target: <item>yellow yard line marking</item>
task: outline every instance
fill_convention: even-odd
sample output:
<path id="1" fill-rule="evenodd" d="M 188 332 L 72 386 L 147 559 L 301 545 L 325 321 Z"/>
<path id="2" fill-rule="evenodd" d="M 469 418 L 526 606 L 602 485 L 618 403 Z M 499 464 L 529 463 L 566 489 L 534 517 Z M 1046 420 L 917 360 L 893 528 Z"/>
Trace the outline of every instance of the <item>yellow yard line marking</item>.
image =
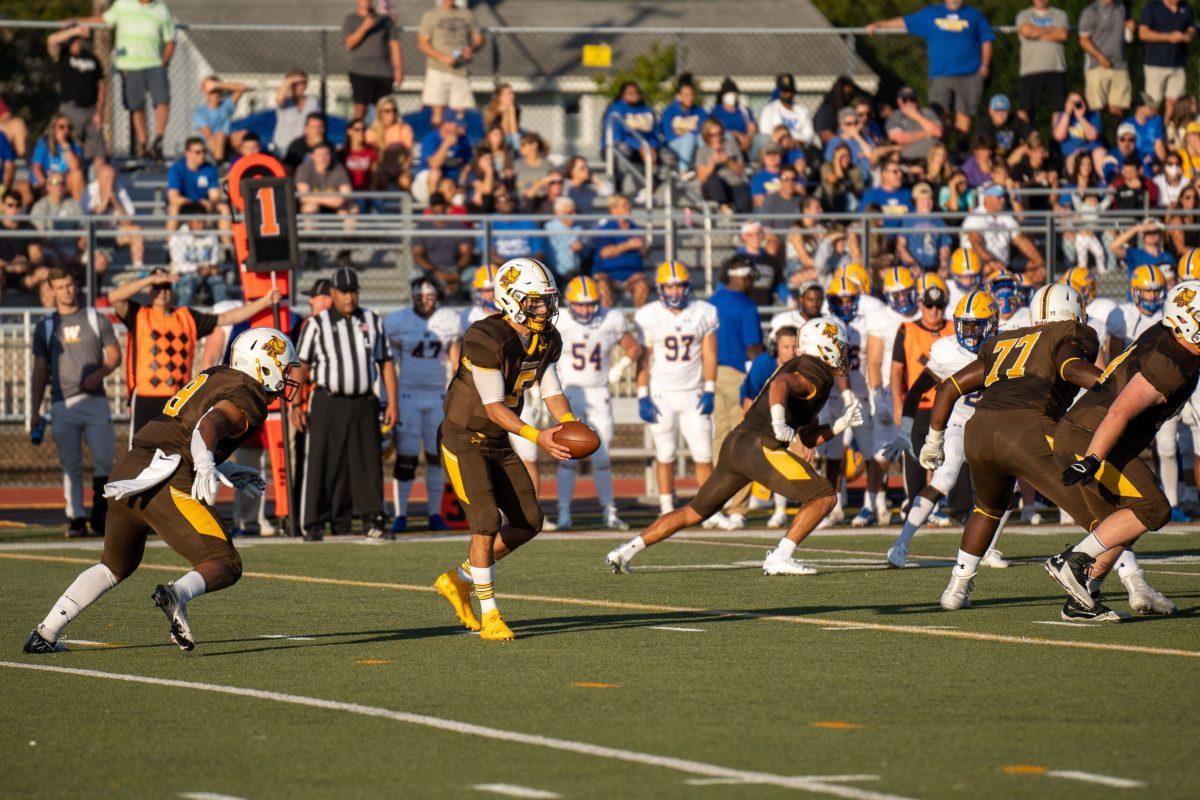
<path id="1" fill-rule="evenodd" d="M 817 721 L 809 723 L 810 727 L 835 730 L 852 730 L 863 729 L 867 727 L 866 725 L 841 721 Z"/>
<path id="2" fill-rule="evenodd" d="M 1047 768 L 1043 766 L 1029 765 L 1019 765 L 1009 765 L 1001 767 L 1001 771 L 1006 774 L 1043 774 L 1047 772 Z"/>
<path id="3" fill-rule="evenodd" d="M 357 660 L 355 663 L 359 665 L 384 665 L 393 663 L 391 659 L 368 658 Z"/>
<path id="4" fill-rule="evenodd" d="M 605 689 L 620 688 L 620 685 L 600 682 L 581 681 L 577 681 L 573 683 L 573 686 L 581 688 L 588 688 Z"/>
<path id="5" fill-rule="evenodd" d="M 823 627 L 827 626 L 985 642 L 1194 658 L 1200 658 L 1200 650 L 1194 650 L 1084 641 L 1063 640 L 923 627 L 919 625 L 899 625 L 805 616 L 791 616 L 741 610 L 724 610 L 583 598 L 505 593 L 501 596 L 507 601 L 522 601 L 549 604 L 663 613 L 694 614 L 717 618 L 730 618 L 776 622 Z M 244 577 L 321 585 L 435 593 L 434 586 L 249 571 L 245 571 Z M 45 556 L 21 553 L 0 553 L 0 559 L 91 565 L 96 560 L 59 556 Z M 179 566 L 142 563 L 139 569 L 178 572 Z"/>

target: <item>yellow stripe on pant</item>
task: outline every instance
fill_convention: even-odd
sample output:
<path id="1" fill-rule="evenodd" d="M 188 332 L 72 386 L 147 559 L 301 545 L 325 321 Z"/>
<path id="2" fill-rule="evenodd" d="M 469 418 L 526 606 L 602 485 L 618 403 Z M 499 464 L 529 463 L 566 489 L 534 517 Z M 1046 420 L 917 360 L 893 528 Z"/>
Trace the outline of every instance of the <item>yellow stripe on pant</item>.
<path id="1" fill-rule="evenodd" d="M 466 493 L 459 466 L 459 459 L 442 444 L 441 449 L 443 457 L 443 463 L 447 473 L 450 478 L 453 488 L 461 503 L 467 505 L 471 505 Z"/>
<path id="2" fill-rule="evenodd" d="M 772 450 L 764 446 L 762 450 L 764 456 L 771 466 L 788 480 L 810 480 L 811 476 L 800 462 L 789 454 L 787 450 Z"/>
<path id="3" fill-rule="evenodd" d="M 225 533 L 219 523 L 202 503 L 174 487 L 169 487 L 171 497 L 176 507 L 184 517 L 198 533 L 227 541 Z"/>

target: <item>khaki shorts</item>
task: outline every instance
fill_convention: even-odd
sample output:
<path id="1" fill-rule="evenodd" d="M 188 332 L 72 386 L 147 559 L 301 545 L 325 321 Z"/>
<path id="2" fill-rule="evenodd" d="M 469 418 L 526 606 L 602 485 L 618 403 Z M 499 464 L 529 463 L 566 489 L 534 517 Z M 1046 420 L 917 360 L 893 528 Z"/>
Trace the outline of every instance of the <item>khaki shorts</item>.
<path id="1" fill-rule="evenodd" d="M 471 90 L 468 77 L 454 75 L 439 70 L 427 69 L 422 97 L 423 104 L 427 106 L 446 106 L 457 110 L 475 108 L 474 96 Z"/>
<path id="2" fill-rule="evenodd" d="M 1132 87 L 1128 70 L 1097 67 L 1085 71 L 1086 100 L 1090 108 L 1100 110 L 1108 108 L 1129 109 L 1132 102 Z"/>
<path id="3" fill-rule="evenodd" d="M 1155 67 L 1147 65 L 1144 69 L 1144 82 L 1146 99 L 1153 105 L 1157 105 L 1165 99 L 1175 100 L 1182 96 L 1186 89 L 1186 74 L 1184 68 Z"/>

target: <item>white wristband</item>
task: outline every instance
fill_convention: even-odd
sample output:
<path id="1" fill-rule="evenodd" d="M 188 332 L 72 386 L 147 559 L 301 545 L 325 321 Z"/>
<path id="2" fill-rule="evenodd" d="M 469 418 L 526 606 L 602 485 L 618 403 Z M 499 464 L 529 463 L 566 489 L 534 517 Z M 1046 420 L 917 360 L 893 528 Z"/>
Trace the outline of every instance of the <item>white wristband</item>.
<path id="1" fill-rule="evenodd" d="M 781 404 L 775 403 L 770 405 L 770 412 L 772 423 L 786 424 L 786 408 Z"/>
<path id="2" fill-rule="evenodd" d="M 716 382 L 711 380 L 705 380 L 703 386 L 703 392 L 715 392 L 716 386 Z"/>
<path id="3" fill-rule="evenodd" d="M 637 396 L 639 399 L 644 398 L 649 396 L 649 391 L 648 386 L 637 386 Z"/>

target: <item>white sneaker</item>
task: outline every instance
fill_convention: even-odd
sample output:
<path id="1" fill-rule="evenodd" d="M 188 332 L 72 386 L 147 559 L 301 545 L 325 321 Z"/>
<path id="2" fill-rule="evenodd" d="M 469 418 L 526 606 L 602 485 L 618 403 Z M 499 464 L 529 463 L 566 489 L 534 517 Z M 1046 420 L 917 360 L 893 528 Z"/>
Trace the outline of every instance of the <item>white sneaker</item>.
<path id="1" fill-rule="evenodd" d="M 728 531 L 741 530 L 746 527 L 746 517 L 741 514 L 735 513 L 727 516 L 725 519 L 724 529 Z"/>
<path id="2" fill-rule="evenodd" d="M 718 512 L 702 522 L 702 528 L 708 530 L 716 529 L 718 528 L 728 530 L 728 518 L 722 512 Z"/>
<path id="3" fill-rule="evenodd" d="M 270 520 L 267 517 L 263 516 L 258 518 L 258 522 L 260 531 L 260 536 L 265 537 L 273 537 L 278 534 L 278 530 Z"/>
<path id="4" fill-rule="evenodd" d="M 850 526 L 855 528 L 873 526 L 877 524 L 877 519 L 874 511 L 864 508 L 850 521 Z"/>
<path id="5" fill-rule="evenodd" d="M 1157 590 L 1150 586 L 1146 580 L 1142 569 L 1138 569 L 1135 573 L 1121 580 L 1127 590 L 1130 607 L 1133 612 L 1140 615 L 1168 615 L 1174 613 L 1177 609 L 1176 604 Z"/>
<path id="6" fill-rule="evenodd" d="M 826 519 L 828 520 L 830 525 L 836 525 L 845 521 L 845 512 L 843 507 L 840 504 L 835 506 Z"/>
<path id="7" fill-rule="evenodd" d="M 1074 518 L 1070 514 L 1065 511 L 1060 511 L 1060 524 L 1065 525 L 1075 525 Z"/>
<path id="8" fill-rule="evenodd" d="M 935 509 L 930 515 L 927 520 L 927 525 L 939 528 L 943 528 L 950 527 L 953 523 L 951 519 L 943 512 L 939 509 Z"/>
<path id="9" fill-rule="evenodd" d="M 785 510 L 777 510 L 772 514 L 767 523 L 767 528 L 772 529 L 780 529 L 786 527 L 788 520 L 788 516 Z"/>
<path id="10" fill-rule="evenodd" d="M 612 530 L 619 530 L 623 531 L 631 529 L 629 524 L 620 519 L 616 512 L 615 508 L 609 507 L 605 513 L 605 528 Z"/>
<path id="11" fill-rule="evenodd" d="M 909 548 L 908 544 L 897 541 L 893 546 L 889 548 L 887 555 L 887 560 L 890 567 L 897 568 L 904 568 L 906 565 L 906 559 Z"/>
<path id="12" fill-rule="evenodd" d="M 1004 558 L 1002 552 L 989 548 L 985 553 L 980 563 L 983 566 L 991 568 L 1000 569 L 1008 568 L 1011 564 L 1008 560 Z"/>
<path id="13" fill-rule="evenodd" d="M 959 610 L 970 607 L 969 595 L 974 589 L 973 581 L 974 575 L 967 577 L 960 577 L 952 575 L 948 585 L 942 594 L 940 600 L 941 607 L 946 610 Z"/>
<path id="14" fill-rule="evenodd" d="M 768 576 L 783 575 L 810 575 L 817 574 L 817 570 L 804 564 L 793 558 L 779 555 L 775 549 L 767 552 L 763 562 L 763 574 Z"/>
<path id="15" fill-rule="evenodd" d="M 607 554 L 605 561 L 614 574 L 628 574 L 632 572 L 632 557 L 626 557 L 623 552 L 620 547 Z"/>
<path id="16" fill-rule="evenodd" d="M 830 516 L 827 516 L 820 521 L 815 527 L 814 530 L 821 530 L 826 529 L 831 527 L 835 524 Z"/>
<path id="17" fill-rule="evenodd" d="M 544 519 L 542 527 L 542 531 L 556 531 L 559 529 L 559 525 L 555 522 L 548 519 Z"/>
<path id="18" fill-rule="evenodd" d="M 1040 515 L 1036 513 L 1035 508 L 1031 505 L 1021 507 L 1020 518 L 1020 523 L 1027 525 L 1036 525 L 1040 524 Z"/>

